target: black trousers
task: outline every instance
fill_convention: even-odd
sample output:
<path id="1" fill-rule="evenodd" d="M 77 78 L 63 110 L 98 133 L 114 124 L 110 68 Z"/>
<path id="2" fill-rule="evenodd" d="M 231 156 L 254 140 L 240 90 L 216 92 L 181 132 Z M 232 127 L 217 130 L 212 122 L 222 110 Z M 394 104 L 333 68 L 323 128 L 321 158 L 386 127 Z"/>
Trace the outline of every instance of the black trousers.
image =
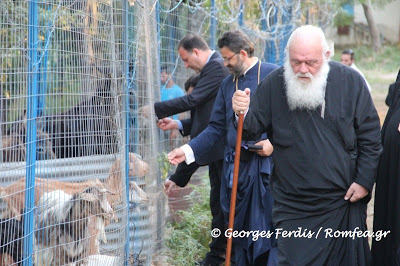
<path id="1" fill-rule="evenodd" d="M 224 216 L 221 207 L 220 202 L 221 178 L 222 174 L 223 160 L 219 160 L 209 164 L 209 174 L 211 191 L 210 192 L 210 205 L 212 216 L 212 229 L 216 228 L 220 229 L 221 235 L 217 238 L 212 238 L 210 245 L 209 243 L 210 250 L 207 254 L 205 260 L 208 263 L 205 265 L 217 265 L 224 262 L 225 258 L 226 246 L 227 240 L 224 234 L 227 227 L 224 220 Z"/>
<path id="2" fill-rule="evenodd" d="M 220 237 L 212 239 L 211 243 L 209 244 L 210 250 L 207 254 L 205 260 L 205 265 L 210 265 L 212 266 L 221 264 L 225 261 L 226 243 L 227 241 L 224 233 L 227 227 L 225 223 L 223 213 L 221 209 L 220 200 L 221 176 L 222 176 L 223 160 L 219 160 L 209 164 L 210 194 L 210 206 L 212 217 L 211 230 L 216 228 L 220 229 L 221 233 Z M 179 164 L 174 174 L 170 176 L 170 180 L 175 182 L 178 186 L 183 187 L 187 185 L 192 175 L 200 166 L 195 162 L 189 165 L 184 162 Z"/>
<path id="3" fill-rule="evenodd" d="M 181 187 L 185 187 L 188 183 L 190 181 L 191 177 L 196 171 L 200 166 L 195 162 L 191 163 L 193 164 L 187 165 L 184 161 L 177 166 L 175 173 L 170 176 L 170 180 L 174 182 L 179 186 Z"/>

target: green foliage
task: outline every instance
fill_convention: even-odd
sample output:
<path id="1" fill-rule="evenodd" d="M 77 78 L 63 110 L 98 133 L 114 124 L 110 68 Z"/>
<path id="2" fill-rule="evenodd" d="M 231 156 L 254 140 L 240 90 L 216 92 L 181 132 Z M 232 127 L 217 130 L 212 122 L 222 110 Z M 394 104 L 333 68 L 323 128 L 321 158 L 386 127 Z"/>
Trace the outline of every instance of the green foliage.
<path id="1" fill-rule="evenodd" d="M 334 25 L 337 27 L 349 26 L 353 24 L 353 21 L 354 17 L 344 10 L 342 9 L 341 8 L 335 16 L 334 19 Z"/>
<path id="2" fill-rule="evenodd" d="M 400 66 L 400 45 L 387 45 L 383 46 L 382 51 L 378 54 L 374 53 L 371 47 L 364 45 L 354 47 L 336 47 L 335 55 L 332 59 L 339 62 L 342 50 L 350 48 L 354 51 L 355 55 L 355 62 L 357 66 L 362 70 L 371 70 L 377 72 L 391 73 L 398 70 Z"/>
<path id="3" fill-rule="evenodd" d="M 390 3 L 396 0 L 371 0 L 372 5 L 375 6 L 376 6 L 381 8 Z M 356 0 L 362 4 L 367 4 L 370 2 L 367 0 Z"/>
<path id="4" fill-rule="evenodd" d="M 262 15 L 262 10 L 263 6 L 261 6 L 261 2 L 255 1 L 246 1 L 245 4 L 244 11 L 245 9 L 244 20 L 247 21 L 258 21 L 257 18 L 260 18 Z"/>
<path id="5" fill-rule="evenodd" d="M 161 173 L 161 177 L 164 181 L 166 179 L 172 167 L 172 164 L 170 163 L 166 152 L 163 152 L 159 154 L 157 160 L 158 161 Z"/>
<path id="6" fill-rule="evenodd" d="M 208 250 L 208 245 L 211 239 L 210 233 L 211 223 L 211 215 L 209 201 L 209 194 L 210 192 L 208 175 L 205 175 L 202 186 L 192 186 L 194 191 L 185 197 L 187 200 L 191 200 L 193 204 L 189 210 L 185 211 L 179 211 L 178 214 L 183 218 L 180 222 L 167 225 L 165 242 L 168 249 L 167 254 L 170 260 L 171 265 L 193 265 L 194 262 L 203 258 Z"/>

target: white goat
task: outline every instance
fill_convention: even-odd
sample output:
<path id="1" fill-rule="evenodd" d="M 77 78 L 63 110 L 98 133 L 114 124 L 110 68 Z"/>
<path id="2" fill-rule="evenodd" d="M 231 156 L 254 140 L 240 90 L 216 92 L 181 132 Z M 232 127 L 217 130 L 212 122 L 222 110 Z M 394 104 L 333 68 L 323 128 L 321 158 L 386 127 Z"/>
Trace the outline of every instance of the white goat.
<path id="1" fill-rule="evenodd" d="M 120 258 L 119 257 L 104 255 L 92 255 L 86 258 L 86 266 L 110 266 L 121 265 L 122 262 Z M 72 263 L 67 266 L 74 266 L 79 265 L 76 263 Z"/>
<path id="2" fill-rule="evenodd" d="M 108 202 L 114 207 L 122 202 L 122 196 L 125 191 L 122 186 L 125 182 L 120 165 L 119 158 L 110 169 L 108 178 L 102 182 L 98 179 L 90 180 L 83 182 L 63 182 L 39 178 L 35 178 L 35 203 L 37 204 L 40 197 L 45 193 L 57 190 L 61 190 L 68 194 L 73 194 L 81 192 L 87 188 L 91 187 L 106 188 L 115 193 L 108 193 L 107 198 Z M 20 180 L 6 187 L 0 187 L 0 198 L 7 204 L 7 212 L 1 216 L 5 218 L 13 218 L 20 219 L 24 205 L 25 195 L 25 178 L 21 178 Z M 89 245 L 90 255 L 99 254 L 99 239 L 106 243 L 105 227 L 110 221 L 105 219 L 105 223 L 96 221 L 97 217 L 93 217 L 89 227 L 91 239 Z M 129 153 L 129 176 L 145 176 L 149 171 L 149 165 L 141 159 L 137 154 Z M 130 192 L 130 201 L 145 203 L 149 201 L 148 196 L 135 182 L 131 181 L 129 186 Z"/>
<path id="3" fill-rule="evenodd" d="M 90 180 L 83 182 L 63 182 L 40 178 L 35 178 L 35 203 L 37 203 L 39 199 L 44 193 L 53 191 L 54 190 L 62 190 L 68 194 L 72 194 L 83 191 L 84 189 L 95 186 L 98 187 L 106 188 L 116 193 L 115 195 L 108 195 L 109 204 L 116 205 L 120 203 L 124 192 L 122 184 L 126 184 L 125 183 L 120 165 L 121 164 L 118 158 L 110 169 L 108 178 L 102 182 L 98 179 Z M 22 178 L 6 187 L 0 187 L 0 199 L 2 199 L 7 206 L 7 213 L 3 214 L 1 218 L 15 218 L 20 220 L 25 201 L 25 190 L 26 178 Z M 129 176 L 145 176 L 149 171 L 149 165 L 145 162 L 137 155 L 133 153 L 129 153 Z M 138 187 L 132 180 L 130 186 L 132 196 L 140 190 L 139 198 L 143 198 L 144 201 L 146 201 L 145 193 L 141 189 L 137 190 Z"/>
<path id="4" fill-rule="evenodd" d="M 96 216 L 98 220 L 111 219 L 114 213 L 110 205 L 107 200 L 107 190 L 95 187 L 91 187 L 82 192 L 70 195 L 58 190 L 43 194 L 38 203 L 38 214 L 36 224 L 36 242 L 34 260 L 35 258 L 35 265 L 62 265 L 75 262 L 86 263 L 85 257 L 89 256 L 89 250 L 90 234 L 88 225 L 90 216 Z"/>

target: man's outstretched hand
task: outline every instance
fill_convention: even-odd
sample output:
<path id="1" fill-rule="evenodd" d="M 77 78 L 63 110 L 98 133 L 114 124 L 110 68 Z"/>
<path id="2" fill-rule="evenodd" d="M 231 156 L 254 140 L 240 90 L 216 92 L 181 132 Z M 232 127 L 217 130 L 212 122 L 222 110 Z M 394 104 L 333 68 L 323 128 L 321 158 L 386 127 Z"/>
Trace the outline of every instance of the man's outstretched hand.
<path id="1" fill-rule="evenodd" d="M 178 129 L 178 123 L 174 120 L 168 117 L 161 119 L 158 122 L 158 127 L 164 131 L 165 131 L 173 129 Z"/>
<path id="2" fill-rule="evenodd" d="M 176 185 L 177 184 L 169 179 L 164 182 L 164 190 L 167 195 L 170 196 L 172 191 L 175 190 L 179 189 L 180 188 Z"/>
<path id="3" fill-rule="evenodd" d="M 184 161 L 185 161 L 186 157 L 184 152 L 181 148 L 177 148 L 175 149 L 169 153 L 168 154 L 168 158 L 170 163 L 174 165 L 176 165 Z"/>

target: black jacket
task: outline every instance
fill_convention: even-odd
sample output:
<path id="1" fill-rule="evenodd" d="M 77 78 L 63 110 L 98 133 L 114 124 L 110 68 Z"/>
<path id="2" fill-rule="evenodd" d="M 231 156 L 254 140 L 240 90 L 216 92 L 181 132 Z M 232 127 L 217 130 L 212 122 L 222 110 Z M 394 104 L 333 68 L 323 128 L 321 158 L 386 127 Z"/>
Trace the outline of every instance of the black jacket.
<path id="1" fill-rule="evenodd" d="M 192 139 L 202 132 L 207 126 L 209 122 L 214 103 L 216 97 L 221 83 L 229 74 L 229 70 L 224 65 L 222 56 L 216 51 L 212 56 L 207 64 L 203 68 L 200 73 L 199 81 L 194 89 L 190 94 L 163 102 L 156 102 L 154 106 L 156 115 L 159 119 L 186 111 L 191 110 L 191 119 L 182 120 L 183 130 L 182 135 L 189 135 L 189 131 Z M 207 164 L 223 158 L 224 142 L 225 141 L 221 140 L 207 158 L 207 160 L 195 161 L 201 165 Z"/>
<path id="2" fill-rule="evenodd" d="M 393 97 L 396 84 L 397 83 L 393 83 L 391 84 L 390 85 L 388 90 L 388 94 L 385 100 L 386 105 L 390 107 L 391 105 L 392 100 L 393 102 Z"/>

